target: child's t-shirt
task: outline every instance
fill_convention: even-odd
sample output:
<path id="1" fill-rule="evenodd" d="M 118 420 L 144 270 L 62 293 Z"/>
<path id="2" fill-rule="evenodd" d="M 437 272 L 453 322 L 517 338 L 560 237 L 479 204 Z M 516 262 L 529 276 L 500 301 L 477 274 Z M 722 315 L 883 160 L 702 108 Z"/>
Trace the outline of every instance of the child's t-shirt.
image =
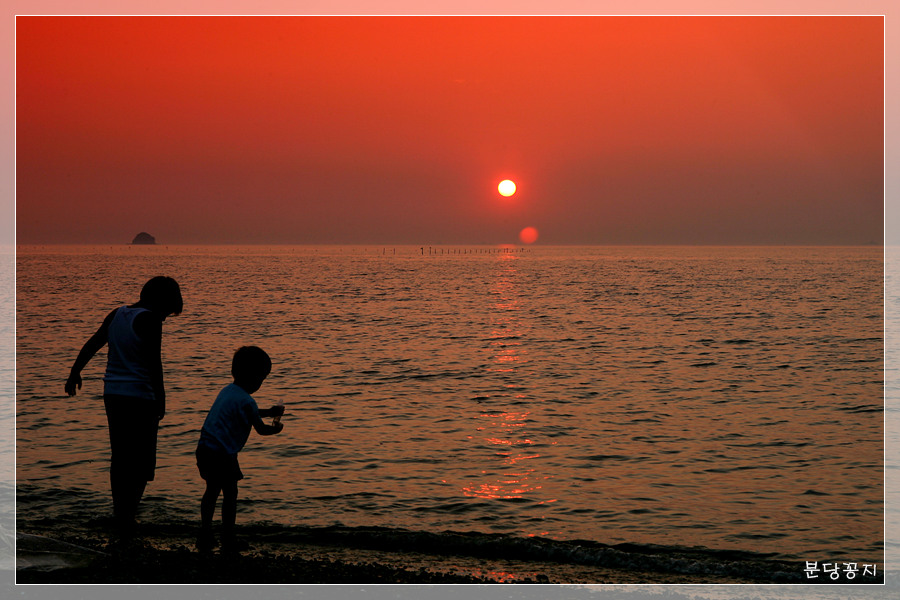
<path id="1" fill-rule="evenodd" d="M 117 309 L 108 329 L 108 357 L 106 371 L 104 377 L 104 394 L 126 396 L 152 400 L 155 396 L 151 381 L 151 375 L 144 356 L 146 352 L 145 343 L 134 330 L 134 322 L 137 316 L 148 310 L 144 308 L 133 308 L 126 305 Z"/>
<path id="2" fill-rule="evenodd" d="M 254 425 L 262 423 L 258 407 L 254 399 L 243 389 L 237 385 L 232 383 L 221 390 L 213 404 L 202 426 L 199 444 L 214 450 L 231 454 L 237 454 L 244 446 Z"/>

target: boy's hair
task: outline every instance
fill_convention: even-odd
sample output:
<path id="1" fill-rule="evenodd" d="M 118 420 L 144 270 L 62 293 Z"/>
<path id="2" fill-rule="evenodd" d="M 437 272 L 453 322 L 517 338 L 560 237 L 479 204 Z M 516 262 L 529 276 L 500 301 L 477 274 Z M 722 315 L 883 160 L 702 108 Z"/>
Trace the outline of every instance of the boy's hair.
<path id="1" fill-rule="evenodd" d="M 140 301 L 147 306 L 159 311 L 170 314 L 179 315 L 183 309 L 183 302 L 179 285 L 173 278 L 164 276 L 158 276 L 149 280 L 143 287 L 140 294 Z"/>
<path id="2" fill-rule="evenodd" d="M 271 371 L 271 360 L 267 353 L 260 348 L 255 346 L 245 346 L 238 349 L 233 356 L 232 365 L 232 376 L 236 379 L 255 378 L 261 376 L 267 376 Z"/>

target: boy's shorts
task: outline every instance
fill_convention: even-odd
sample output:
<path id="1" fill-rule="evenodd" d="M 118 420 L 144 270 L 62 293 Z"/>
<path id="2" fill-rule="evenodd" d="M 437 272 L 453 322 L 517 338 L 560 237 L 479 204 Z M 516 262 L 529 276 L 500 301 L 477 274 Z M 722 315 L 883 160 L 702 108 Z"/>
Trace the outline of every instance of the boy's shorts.
<path id="1" fill-rule="evenodd" d="M 112 477 L 134 479 L 141 481 L 153 481 L 156 461 L 157 437 L 159 419 L 156 401 L 126 396 L 104 394 L 104 403 L 108 421 L 111 456 L 110 470 Z"/>
<path id="2" fill-rule="evenodd" d="M 202 478 L 207 481 L 237 481 L 243 479 L 243 475 L 238 462 L 237 454 L 229 454 L 217 451 L 202 445 L 198 445 L 196 452 L 196 457 L 198 469 Z"/>

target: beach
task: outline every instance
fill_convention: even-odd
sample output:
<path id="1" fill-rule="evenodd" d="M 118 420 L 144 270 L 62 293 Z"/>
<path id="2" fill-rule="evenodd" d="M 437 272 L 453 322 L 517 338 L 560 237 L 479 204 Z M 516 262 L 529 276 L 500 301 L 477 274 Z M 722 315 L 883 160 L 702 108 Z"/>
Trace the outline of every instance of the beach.
<path id="1" fill-rule="evenodd" d="M 49 524 L 20 524 L 17 541 L 17 583 L 118 584 L 444 584 L 606 584 L 710 583 L 729 584 L 802 582 L 802 576 L 792 564 L 766 561 L 723 561 L 716 565 L 722 573 L 679 573 L 674 565 L 671 572 L 658 570 L 661 556 L 650 553 L 632 553 L 629 566 L 576 565 L 546 561 L 448 554 L 435 547 L 432 551 L 377 548 L 361 538 L 355 543 L 337 531 L 330 542 L 326 533 L 313 536 L 281 531 L 272 526 L 257 525 L 237 528 L 247 547 L 234 553 L 217 548 L 210 552 L 197 552 L 192 528 L 185 526 L 144 526 L 140 536 L 129 542 L 116 541 L 100 522 L 74 533 L 70 524 L 63 528 Z M 676 564 L 669 552 L 665 561 Z"/>

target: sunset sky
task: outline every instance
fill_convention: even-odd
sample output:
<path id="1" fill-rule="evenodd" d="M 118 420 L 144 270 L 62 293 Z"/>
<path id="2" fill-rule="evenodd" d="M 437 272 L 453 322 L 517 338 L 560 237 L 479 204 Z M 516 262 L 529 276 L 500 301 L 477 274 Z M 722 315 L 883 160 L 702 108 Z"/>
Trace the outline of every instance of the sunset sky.
<path id="1" fill-rule="evenodd" d="M 18 243 L 127 243 L 139 231 L 151 232 L 160 243 L 251 243 L 492 244 L 517 242 L 524 227 L 536 229 L 539 244 L 861 244 L 882 242 L 884 219 L 884 19 L 868 17 L 243 17 L 17 17 L 16 22 L 16 233 Z M 515 180 L 518 192 L 506 199 L 496 189 L 501 179 Z"/>

